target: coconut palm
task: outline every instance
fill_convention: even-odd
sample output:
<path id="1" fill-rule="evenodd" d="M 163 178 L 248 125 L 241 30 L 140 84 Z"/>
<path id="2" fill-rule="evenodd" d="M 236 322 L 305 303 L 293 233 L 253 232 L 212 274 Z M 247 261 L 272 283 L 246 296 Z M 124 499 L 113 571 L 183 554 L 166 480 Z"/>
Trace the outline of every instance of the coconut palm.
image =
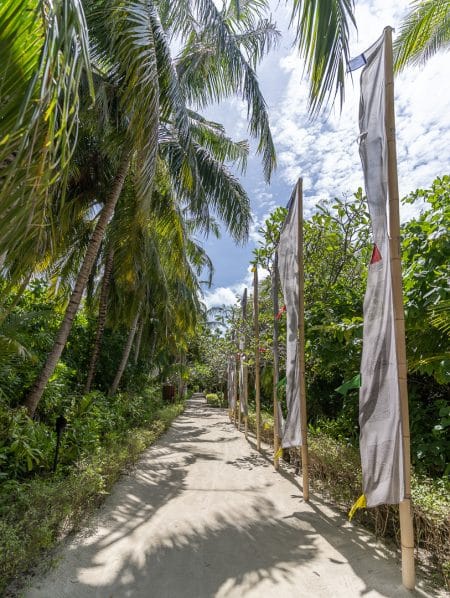
<path id="1" fill-rule="evenodd" d="M 430 58 L 439 51 L 448 49 L 450 42 L 450 0 L 426 0 L 413 2 L 410 10 L 401 24 L 399 35 L 395 41 L 394 47 L 396 59 L 395 64 L 396 69 L 400 70 L 409 65 L 422 65 Z"/>
<path id="2" fill-rule="evenodd" d="M 161 127 L 159 173 L 155 180 L 151 212 L 142 211 L 142 204 L 136 204 L 136 196 L 132 186 L 128 191 L 128 197 L 120 201 L 110 228 L 108 239 L 108 249 L 104 251 L 105 261 L 99 304 L 99 315 L 95 339 L 85 389 L 85 393 L 90 390 L 101 343 L 106 318 L 108 289 L 112 273 L 112 253 L 115 257 L 114 278 L 118 278 L 119 263 L 130 263 L 127 275 L 146 245 L 145 238 L 134 242 L 142 224 L 149 218 L 169 218 L 169 228 L 177 228 L 177 221 L 182 222 L 184 241 L 183 248 L 191 268 L 199 275 L 204 271 L 209 272 L 208 282 L 211 282 L 212 264 L 208 256 L 192 237 L 197 232 L 219 235 L 217 224 L 210 210 L 218 212 L 222 217 L 223 223 L 237 243 L 246 239 L 250 215 L 249 200 L 243 188 L 225 168 L 225 163 L 232 163 L 239 168 L 244 168 L 248 152 L 248 144 L 244 142 L 235 142 L 226 136 L 222 126 L 207 120 L 194 113 L 190 113 L 191 130 L 196 152 L 212 161 L 216 170 L 210 169 L 213 176 L 211 190 L 202 191 L 208 178 L 207 168 L 199 187 L 193 196 L 191 186 L 182 186 L 195 178 L 195 172 L 190 172 L 188 164 L 180 171 L 172 152 L 168 151 L 169 138 L 175 144 L 176 134 L 170 124 Z M 174 223 L 175 212 L 166 210 L 172 205 L 178 205 L 176 221 Z M 173 256 L 173 249 L 163 246 L 161 252 L 168 251 Z M 142 325 L 139 329 L 138 346 L 142 337 Z M 184 258 L 177 256 L 176 263 L 183 263 Z M 124 305 L 130 305 L 128 299 Z M 154 283 L 151 290 L 155 291 Z"/>
<path id="3" fill-rule="evenodd" d="M 232 202 L 226 205 L 223 189 L 224 180 L 234 196 L 239 194 L 237 182 L 205 144 L 201 145 L 193 137 L 192 116 L 187 107 L 189 103 L 199 110 L 207 103 L 237 94 L 247 101 L 250 133 L 257 138 L 267 180 L 273 170 L 275 159 L 266 107 L 258 85 L 255 69 L 257 63 L 276 41 L 277 31 L 264 15 L 268 4 L 263 0 L 235 2 L 218 9 L 213 0 L 143 1 L 128 2 L 104 0 L 68 0 L 54 5 L 47 0 L 40 0 L 37 10 L 29 11 L 31 0 L 20 0 L 17 14 L 3 5 L 1 10 L 0 45 L 7 50 L 8 65 L 2 99 L 0 175 L 4 183 L 0 201 L 1 226 L 0 255 L 23 255 L 22 244 L 29 238 L 37 246 L 51 247 L 55 226 L 65 202 L 68 172 L 75 146 L 81 96 L 93 99 L 95 86 L 97 95 L 96 106 L 102 105 L 116 112 L 116 130 L 114 153 L 111 159 L 115 174 L 110 178 L 108 194 L 98 194 L 95 224 L 55 345 L 25 402 L 33 414 L 47 381 L 60 357 L 108 225 L 131 167 L 137 196 L 150 210 L 158 148 L 163 143 L 167 163 L 178 175 L 186 208 L 207 226 L 211 207 L 223 218 L 238 217 Z M 333 56 L 322 63 L 318 72 L 328 87 L 340 76 L 338 55 L 345 53 L 347 6 L 345 2 L 330 12 L 327 23 L 339 24 L 338 32 L 325 43 L 307 37 L 314 47 L 314 61 L 331 49 Z M 307 16 L 294 2 L 294 13 L 303 25 L 331 10 L 322 2 L 313 3 L 314 11 Z M 173 35 L 182 41 L 182 49 L 176 63 L 172 61 L 168 40 Z M 319 104 L 327 97 L 320 85 L 316 90 Z M 161 134 L 161 125 L 169 132 L 166 141 Z M 87 41 L 88 31 L 91 43 L 90 56 Z M 221 197 L 213 189 L 219 185 Z M 325 21 L 318 19 L 323 31 Z M 313 30 L 305 27 L 306 36 Z"/>
<path id="4" fill-rule="evenodd" d="M 184 332 L 194 327 L 199 308 L 198 295 L 200 290 L 197 276 L 209 262 L 203 250 L 197 246 L 189 236 L 188 227 L 184 224 L 183 215 L 176 205 L 173 197 L 166 197 L 163 208 L 158 215 L 142 213 L 139 202 L 127 201 L 118 206 L 116 235 L 117 239 L 116 259 L 111 296 L 115 298 L 109 311 L 110 321 L 123 322 L 129 326 L 129 330 L 117 371 L 109 391 L 111 395 L 116 392 L 128 361 L 140 318 L 146 318 L 149 313 L 159 312 L 158 320 L 165 330 Z M 128 212 L 128 217 L 119 216 L 120 208 Z M 168 334 L 162 331 L 161 338 L 165 338 Z M 184 293 L 177 292 L 182 288 Z"/>
<path id="5" fill-rule="evenodd" d="M 189 180 L 182 181 L 183 188 L 188 191 L 191 213 L 208 215 L 207 203 L 211 202 L 222 218 L 232 221 L 232 217 L 239 215 L 235 208 L 240 193 L 238 182 L 209 151 L 194 142 L 184 92 L 171 58 L 166 34 L 161 24 L 155 5 L 148 1 L 129 4 L 119 2 L 113 11 L 109 1 L 86 2 L 86 16 L 94 42 L 93 57 L 96 64 L 105 65 L 108 84 L 114 87 L 122 118 L 120 122 L 122 138 L 116 172 L 98 218 L 52 351 L 47 358 L 41 373 L 29 393 L 25 403 L 30 413 L 34 413 L 47 382 L 60 358 L 108 224 L 111 219 L 131 165 L 136 193 L 140 201 L 150 209 L 159 140 L 160 123 L 165 124 L 169 137 L 171 168 L 177 165 L 184 173 L 189 172 Z M 222 47 L 218 42 L 217 49 L 227 59 Z M 268 135 L 260 142 L 265 146 Z M 250 93 L 248 101 L 256 101 Z M 217 25 L 217 19 L 208 24 Z"/>
<path id="6" fill-rule="evenodd" d="M 105 256 L 103 274 L 101 280 L 101 288 L 99 298 L 97 326 L 90 359 L 89 366 L 84 388 L 84 393 L 90 393 L 92 382 L 95 374 L 98 358 L 100 354 L 101 345 L 106 322 L 109 291 L 114 260 L 114 248 L 109 246 Z"/>

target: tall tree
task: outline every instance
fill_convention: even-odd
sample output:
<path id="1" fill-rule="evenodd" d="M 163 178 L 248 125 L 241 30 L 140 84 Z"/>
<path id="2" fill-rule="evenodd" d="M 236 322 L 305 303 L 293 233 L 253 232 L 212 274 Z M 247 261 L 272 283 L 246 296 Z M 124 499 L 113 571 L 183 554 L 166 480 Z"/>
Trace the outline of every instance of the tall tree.
<path id="1" fill-rule="evenodd" d="M 84 388 L 84 393 L 89 393 L 95 373 L 105 326 L 107 314 L 107 308 L 110 284 L 114 258 L 114 251 L 113 247 L 109 247 L 106 253 L 99 300 L 98 315 L 96 330 L 87 376 Z"/>

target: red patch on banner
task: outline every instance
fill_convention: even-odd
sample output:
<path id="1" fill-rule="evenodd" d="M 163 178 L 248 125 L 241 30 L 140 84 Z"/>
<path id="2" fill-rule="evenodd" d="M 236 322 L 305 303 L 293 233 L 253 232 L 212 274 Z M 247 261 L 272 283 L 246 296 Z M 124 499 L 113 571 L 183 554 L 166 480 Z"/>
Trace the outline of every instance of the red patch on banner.
<path id="1" fill-rule="evenodd" d="M 286 313 L 286 305 L 282 305 L 284 306 L 281 308 L 276 316 L 276 319 L 279 320 L 282 316 L 285 311 Z"/>
<path id="2" fill-rule="evenodd" d="M 378 262 L 382 260 L 382 257 L 380 252 L 376 244 L 374 244 L 373 250 L 370 262 L 370 264 L 373 264 Z"/>

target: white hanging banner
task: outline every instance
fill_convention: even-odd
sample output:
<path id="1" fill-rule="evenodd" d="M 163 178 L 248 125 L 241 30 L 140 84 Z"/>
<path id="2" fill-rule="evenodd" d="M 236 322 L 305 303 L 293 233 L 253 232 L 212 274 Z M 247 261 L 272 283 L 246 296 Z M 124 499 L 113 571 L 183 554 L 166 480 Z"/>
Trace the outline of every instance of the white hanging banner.
<path id="1" fill-rule="evenodd" d="M 277 251 L 278 255 L 278 265 L 280 280 L 286 308 L 287 329 L 286 364 L 286 393 L 287 415 L 283 428 L 282 443 L 282 448 L 298 447 L 302 444 L 300 420 L 300 392 L 298 340 L 299 316 L 299 278 L 298 255 L 298 205 L 294 194 L 291 199 L 288 210 L 288 214 L 281 232 Z"/>
<path id="2" fill-rule="evenodd" d="M 359 397 L 360 446 L 363 477 L 363 489 L 368 507 L 384 504 L 394 504 L 404 500 L 404 479 L 402 433 L 396 348 L 388 229 L 387 178 L 387 147 L 385 117 L 385 50 L 384 35 L 364 53 L 366 63 L 361 75 L 361 92 L 359 122 L 360 128 L 360 155 L 364 173 L 365 185 L 372 228 L 374 244 L 368 275 L 364 306 L 363 346 L 361 366 L 361 385 Z"/>
<path id="3" fill-rule="evenodd" d="M 228 404 L 230 410 L 234 410 L 236 403 L 235 387 L 236 381 L 236 362 L 235 357 L 229 357 L 228 362 L 228 382 L 227 386 L 228 394 Z"/>
<path id="4" fill-rule="evenodd" d="M 241 333 L 239 344 L 240 352 L 240 382 L 239 386 L 240 394 L 240 411 L 244 416 L 248 416 L 248 387 L 247 382 L 248 372 L 245 354 L 245 329 L 246 323 L 247 301 L 247 287 L 244 290 L 242 301 L 242 315 L 243 329 Z"/>

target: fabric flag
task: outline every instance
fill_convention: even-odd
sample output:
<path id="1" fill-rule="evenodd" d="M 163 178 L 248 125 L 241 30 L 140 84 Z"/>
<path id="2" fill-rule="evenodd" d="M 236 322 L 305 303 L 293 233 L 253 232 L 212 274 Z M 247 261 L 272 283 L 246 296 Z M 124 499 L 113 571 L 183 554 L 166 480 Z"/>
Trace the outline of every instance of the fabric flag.
<path id="1" fill-rule="evenodd" d="M 279 349 L 278 342 L 279 334 L 278 301 L 278 283 L 279 279 L 278 262 L 278 255 L 276 251 L 274 258 L 272 277 L 272 296 L 274 312 L 273 333 L 273 345 L 274 367 L 274 380 L 276 372 L 276 378 L 278 381 L 279 371 Z M 276 434 L 279 439 L 281 439 L 283 435 L 284 423 L 284 418 L 280 403 L 277 399 L 276 401 L 276 427 Z M 276 390 L 278 396 L 279 381 Z"/>
<path id="2" fill-rule="evenodd" d="M 240 383 L 239 387 L 240 393 L 240 408 L 241 412 L 244 416 L 248 416 L 247 378 L 248 374 L 247 365 L 245 359 L 245 324 L 247 312 L 247 287 L 244 290 L 242 301 L 242 314 L 243 328 L 239 342 L 240 354 Z"/>
<path id="3" fill-rule="evenodd" d="M 230 356 L 228 360 L 228 404 L 230 410 L 234 410 L 236 403 L 235 385 L 236 379 L 236 363 L 234 357 Z"/>
<path id="4" fill-rule="evenodd" d="M 374 242 L 372 257 L 369 267 L 367 286 L 364 302 L 363 348 L 361 366 L 362 381 L 359 397 L 360 445 L 364 492 L 368 507 L 384 504 L 396 504 L 404 499 L 404 479 L 402 433 L 395 336 L 388 228 L 387 199 L 387 146 L 385 122 L 385 49 L 384 34 L 364 55 L 366 63 L 361 75 L 361 93 L 359 118 L 360 132 L 360 153 L 364 174 L 365 184 Z"/>
<path id="5" fill-rule="evenodd" d="M 281 233 L 277 251 L 278 255 L 278 265 L 281 285 L 286 307 L 287 344 L 286 351 L 286 393 L 287 415 L 284 425 L 282 440 L 282 448 L 296 447 L 302 444 L 300 420 L 300 392 L 298 338 L 299 316 L 299 279 L 298 256 L 298 207 L 294 192 L 288 207 L 288 213 Z"/>

